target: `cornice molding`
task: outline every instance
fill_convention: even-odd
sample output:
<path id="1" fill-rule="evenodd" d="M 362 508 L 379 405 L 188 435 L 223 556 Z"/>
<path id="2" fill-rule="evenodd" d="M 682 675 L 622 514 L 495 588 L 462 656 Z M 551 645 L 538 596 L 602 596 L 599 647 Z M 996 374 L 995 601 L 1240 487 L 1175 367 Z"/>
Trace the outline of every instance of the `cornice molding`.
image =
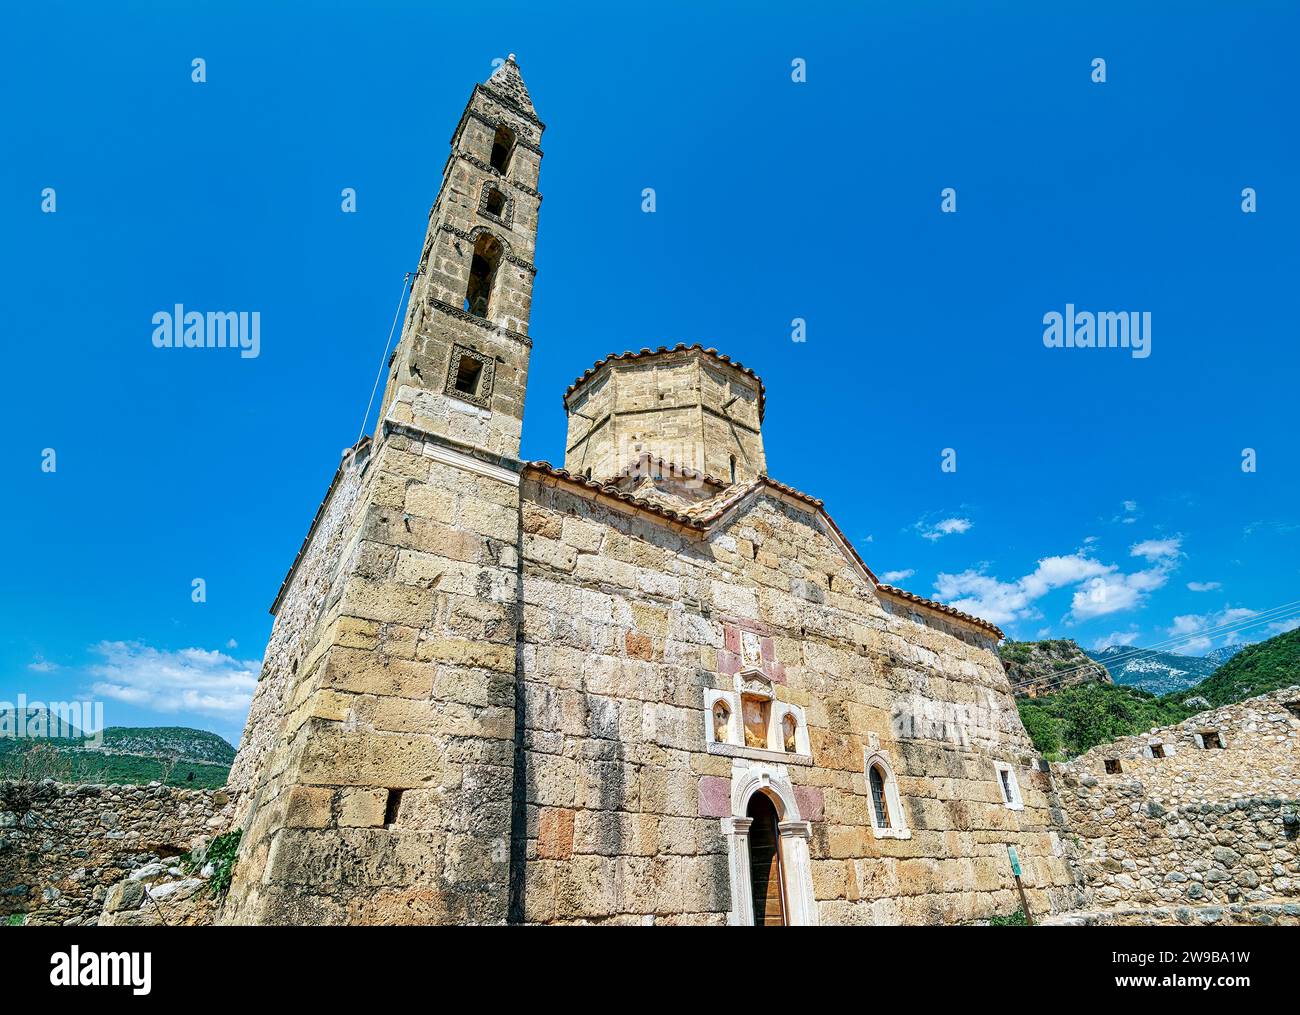
<path id="1" fill-rule="evenodd" d="M 462 321 L 473 324 L 486 330 L 494 332 L 519 342 L 531 349 L 532 341 L 528 336 L 485 319 L 477 317 L 461 309 L 446 303 L 430 295 L 426 300 L 426 304 L 429 308 L 438 310 Z"/>
<path id="2" fill-rule="evenodd" d="M 540 192 L 520 182 L 512 180 L 473 154 L 465 151 L 456 151 L 453 155 L 468 162 L 481 171 L 486 173 L 508 186 L 519 190 L 536 198 L 540 202 L 542 198 Z"/>

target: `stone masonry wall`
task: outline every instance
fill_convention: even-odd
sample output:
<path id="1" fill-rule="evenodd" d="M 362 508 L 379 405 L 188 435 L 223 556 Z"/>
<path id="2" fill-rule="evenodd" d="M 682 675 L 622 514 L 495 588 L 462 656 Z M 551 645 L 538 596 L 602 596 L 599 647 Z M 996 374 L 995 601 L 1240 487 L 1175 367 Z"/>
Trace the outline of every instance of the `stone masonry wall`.
<path id="1" fill-rule="evenodd" d="M 284 689 L 274 747 L 259 762 L 232 887 L 221 918 L 229 923 L 492 923 L 506 920 L 511 782 L 513 772 L 517 486 L 440 462 L 438 446 L 389 432 L 374 449 L 342 539 L 338 581 L 331 585 L 309 638 L 296 644 L 297 670 Z"/>
<path id="2" fill-rule="evenodd" d="M 47 781 L 37 784 L 0 783 L 0 923 L 12 913 L 24 913 L 28 924 L 95 924 L 110 886 L 153 863 L 167 865 L 227 828 L 235 805 L 226 790 L 188 790 L 158 785 L 66 785 Z"/>
<path id="3" fill-rule="evenodd" d="M 1199 714 L 1181 724 L 1099 746 L 1068 763 L 1053 765 L 1063 810 L 1066 835 L 1077 841 L 1076 863 L 1097 905 L 1109 907 L 1229 906 L 1300 903 L 1300 718 L 1285 705 L 1300 711 L 1300 686 Z M 1223 748 L 1203 747 L 1208 732 L 1216 733 Z"/>
<path id="4" fill-rule="evenodd" d="M 788 819 L 810 822 L 811 891 L 820 923 L 951 923 L 1010 913 L 1019 907 L 1006 847 L 1018 848 L 1031 906 L 1039 913 L 1080 901 L 1052 825 L 1050 784 L 1018 719 L 1010 689 L 989 633 L 879 598 L 811 512 L 765 494 L 704 537 L 612 506 L 561 482 L 528 475 L 523 488 L 522 680 L 523 772 L 517 776 L 516 895 L 526 922 L 724 923 L 734 902 L 726 834 L 735 792 L 754 771 L 792 785 Z M 757 638 L 779 702 L 803 709 L 809 761 L 772 750 L 707 749 L 705 692 L 733 687 L 743 638 Z M 892 764 L 910 838 L 876 838 L 871 827 L 865 757 L 878 749 Z M 993 761 L 1011 764 L 1025 802 L 1022 810 L 1005 806 Z"/>
<path id="5" fill-rule="evenodd" d="M 734 366 L 721 363 L 697 348 L 666 352 L 645 360 L 612 360 L 583 382 L 569 396 L 565 468 L 576 475 L 590 471 L 596 480 L 612 479 L 645 453 L 682 467 L 730 481 L 730 458 L 736 458 L 736 482 L 748 482 L 767 471 L 761 432 L 759 381 Z"/>

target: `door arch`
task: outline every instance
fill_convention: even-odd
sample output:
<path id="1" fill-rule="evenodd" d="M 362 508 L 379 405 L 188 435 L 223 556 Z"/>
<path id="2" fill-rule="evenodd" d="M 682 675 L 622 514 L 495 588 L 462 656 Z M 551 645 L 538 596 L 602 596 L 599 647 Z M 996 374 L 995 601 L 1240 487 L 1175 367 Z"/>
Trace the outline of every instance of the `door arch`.
<path id="1" fill-rule="evenodd" d="M 727 846 L 731 901 L 727 922 L 734 926 L 753 926 L 760 921 L 756 918 L 755 879 L 752 873 L 750 838 L 761 817 L 764 838 L 771 835 L 770 829 L 775 826 L 776 856 L 783 923 L 789 926 L 818 925 L 819 915 L 812 884 L 810 855 L 811 823 L 802 818 L 785 766 L 757 762 L 745 763 L 736 758 L 731 783 L 731 816 L 720 819 Z M 766 887 L 772 883 L 770 868 L 761 898 L 768 899 Z"/>

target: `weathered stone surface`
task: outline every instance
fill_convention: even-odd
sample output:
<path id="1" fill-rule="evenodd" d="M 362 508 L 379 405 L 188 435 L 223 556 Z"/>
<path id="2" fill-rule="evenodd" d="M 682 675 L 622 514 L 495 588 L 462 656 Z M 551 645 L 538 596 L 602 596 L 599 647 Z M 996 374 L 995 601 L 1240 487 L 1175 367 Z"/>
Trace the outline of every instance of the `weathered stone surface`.
<path id="1" fill-rule="evenodd" d="M 1099 746 L 1070 762 L 1051 766 L 1061 790 L 1063 837 L 1075 844 L 1074 859 L 1087 891 L 1111 908 L 1136 911 L 1139 915 L 1114 917 L 1117 922 L 1153 922 L 1170 913 L 1167 907 L 1190 901 L 1201 907 L 1286 902 L 1300 897 L 1300 851 L 1296 828 L 1288 828 L 1287 817 L 1300 807 L 1300 722 L 1286 706 L 1300 704 L 1300 688 L 1290 688 L 1197 715 L 1180 724 Z M 1218 734 L 1222 749 L 1202 747 L 1207 730 Z M 1107 773 L 1106 762 L 1118 763 L 1120 771 Z M 1112 922 L 1099 916 L 1092 923 Z"/>
<path id="2" fill-rule="evenodd" d="M 200 847 L 229 826 L 236 804 L 225 790 L 188 790 L 158 785 L 70 785 L 48 781 L 37 784 L 0 783 L 0 815 L 11 814 L 17 819 L 4 831 L 5 847 L 0 849 L 0 921 L 14 913 L 24 914 L 26 924 L 96 924 L 108 897 L 120 909 L 136 908 L 144 897 L 145 886 L 170 878 L 180 856 Z"/>
<path id="3" fill-rule="evenodd" d="M 587 375 L 569 394 L 568 474 L 517 460 L 527 378 L 541 127 L 511 96 L 527 95 L 512 61 L 471 97 L 429 225 L 406 324 L 387 378 L 377 433 L 348 454 L 276 606 L 277 619 L 231 784 L 241 792 L 242 853 L 222 919 L 228 922 L 567 922 L 720 924 L 735 920 L 750 886 L 730 882 L 755 793 L 772 807 L 790 875 L 791 920 L 854 923 L 972 920 L 1015 908 L 1007 846 L 1018 849 L 1031 903 L 1039 913 L 1073 903 L 1078 890 L 1053 824 L 1060 805 L 1020 723 L 990 625 L 878 586 L 814 500 L 767 480 L 761 431 L 765 393 L 756 375 L 713 350 L 687 348 L 616 358 Z M 876 829 L 867 761 L 890 771 L 889 828 Z M 1008 802 L 995 764 L 1007 765 L 1019 788 Z"/>

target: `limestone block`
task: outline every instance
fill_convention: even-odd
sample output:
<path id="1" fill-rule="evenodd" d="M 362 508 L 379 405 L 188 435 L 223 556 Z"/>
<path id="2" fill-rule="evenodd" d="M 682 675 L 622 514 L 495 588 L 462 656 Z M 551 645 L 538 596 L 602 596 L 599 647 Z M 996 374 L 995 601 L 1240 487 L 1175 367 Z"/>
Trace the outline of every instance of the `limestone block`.
<path id="1" fill-rule="evenodd" d="M 346 827 L 378 827 L 384 823 L 385 811 L 388 795 L 387 790 L 364 788 L 347 788 L 340 791 L 339 824 Z"/>

